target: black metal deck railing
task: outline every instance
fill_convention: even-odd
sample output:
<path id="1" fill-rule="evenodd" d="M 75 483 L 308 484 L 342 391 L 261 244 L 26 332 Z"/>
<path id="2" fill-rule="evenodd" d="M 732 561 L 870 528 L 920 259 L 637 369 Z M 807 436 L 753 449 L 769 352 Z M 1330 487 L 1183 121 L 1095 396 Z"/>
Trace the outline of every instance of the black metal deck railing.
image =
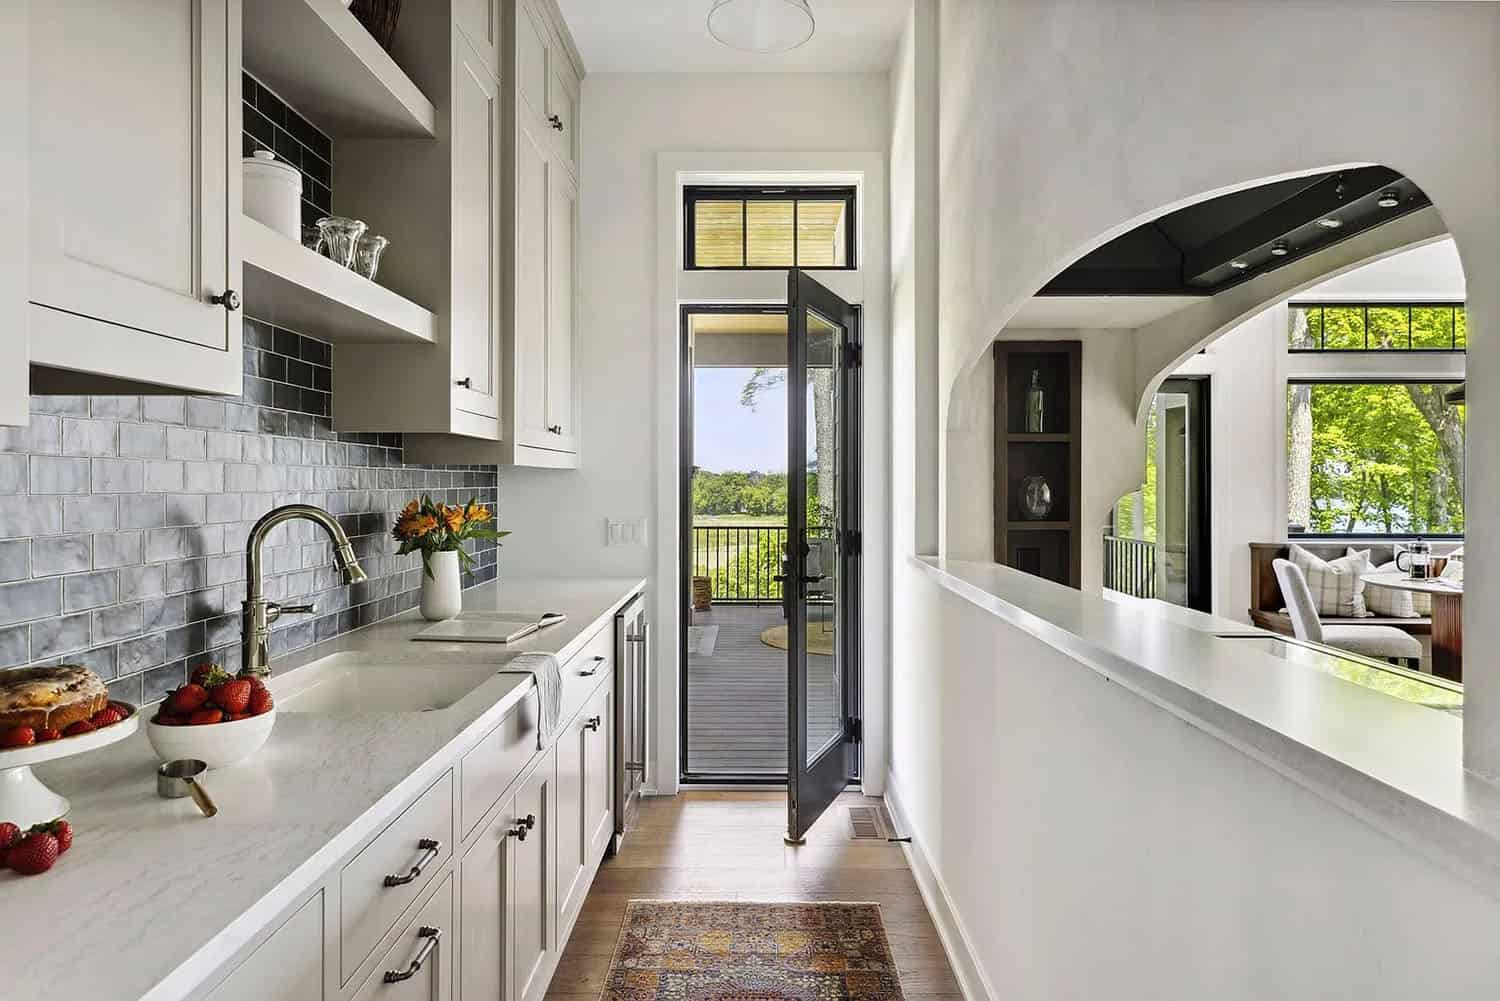
<path id="1" fill-rule="evenodd" d="M 783 588 L 774 578 L 781 574 L 788 529 L 785 525 L 752 525 L 694 525 L 692 529 L 693 576 L 709 578 L 713 602 L 734 603 L 780 602 Z M 815 539 L 828 534 L 820 529 L 809 529 L 809 537 Z"/>
<path id="2" fill-rule="evenodd" d="M 1104 587 L 1142 598 L 1156 598 L 1156 544 L 1150 541 L 1112 536 L 1103 536 Z"/>

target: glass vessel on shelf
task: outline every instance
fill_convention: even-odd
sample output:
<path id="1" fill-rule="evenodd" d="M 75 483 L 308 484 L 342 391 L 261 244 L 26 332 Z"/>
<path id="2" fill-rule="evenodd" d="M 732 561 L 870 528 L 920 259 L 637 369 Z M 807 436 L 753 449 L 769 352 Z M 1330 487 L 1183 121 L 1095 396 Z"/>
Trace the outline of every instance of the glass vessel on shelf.
<path id="1" fill-rule="evenodd" d="M 1042 475 L 1032 475 L 1024 478 L 1021 483 L 1020 510 L 1026 520 L 1043 520 L 1051 513 L 1053 502 L 1050 486 Z"/>
<path id="2" fill-rule="evenodd" d="M 1044 392 L 1040 383 L 1040 374 L 1038 370 L 1032 370 L 1025 398 L 1025 432 L 1030 433 L 1042 433 L 1044 429 Z"/>
<path id="3" fill-rule="evenodd" d="M 323 239 L 324 254 L 345 268 L 351 267 L 359 240 L 364 234 L 368 225 L 362 221 L 343 217 L 325 217 L 318 220 L 317 225 Z"/>
<path id="4" fill-rule="evenodd" d="M 389 240 L 383 236 L 372 234 L 364 234 L 357 243 L 354 260 L 354 270 L 363 277 L 373 280 L 378 269 L 380 258 L 383 251 L 389 244 Z"/>

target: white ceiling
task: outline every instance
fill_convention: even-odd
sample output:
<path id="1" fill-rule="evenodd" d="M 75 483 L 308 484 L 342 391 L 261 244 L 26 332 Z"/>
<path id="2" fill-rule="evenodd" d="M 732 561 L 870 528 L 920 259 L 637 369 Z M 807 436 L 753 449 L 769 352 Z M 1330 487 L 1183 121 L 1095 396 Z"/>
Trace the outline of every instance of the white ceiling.
<path id="1" fill-rule="evenodd" d="M 891 65 L 904 23 L 909 0 L 810 0 L 817 26 L 813 38 L 797 49 L 782 54 L 764 55 L 738 51 L 716 42 L 705 27 L 711 0 L 558 0 L 564 16 L 589 72 L 884 72 Z"/>
<path id="2" fill-rule="evenodd" d="M 1007 329 L 1132 329 L 1207 300 L 1203 296 L 1158 296 L 1036 296 L 1026 302 L 1007 325 Z"/>

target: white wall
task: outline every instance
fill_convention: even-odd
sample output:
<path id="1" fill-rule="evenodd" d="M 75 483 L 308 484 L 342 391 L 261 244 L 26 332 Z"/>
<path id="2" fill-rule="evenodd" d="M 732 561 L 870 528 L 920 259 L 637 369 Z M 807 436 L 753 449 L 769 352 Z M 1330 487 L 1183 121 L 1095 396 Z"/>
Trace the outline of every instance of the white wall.
<path id="1" fill-rule="evenodd" d="M 975 999 L 1293 1001 L 1336 998 L 1351 1001 L 1463 1001 L 1491 996 L 1500 978 L 1500 953 L 1492 947 L 1500 902 L 1272 769 L 950 592 L 917 570 L 909 610 L 932 624 L 921 672 L 897 671 L 893 700 L 899 715 L 890 796 L 913 839 L 918 871 L 942 878 L 933 896 L 951 942 L 961 943 L 959 969 Z"/>
<path id="2" fill-rule="evenodd" d="M 657 305 L 658 153 L 673 151 L 884 151 L 888 142 L 887 79 L 882 75 L 806 75 L 590 74 L 583 93 L 578 373 L 583 437 L 579 471 L 504 470 L 501 526 L 514 531 L 500 554 L 500 574 L 639 575 L 653 577 L 653 594 L 661 594 L 655 537 L 638 547 L 609 548 L 605 544 L 606 516 L 645 517 L 654 532 L 661 504 L 675 510 L 676 493 L 659 488 L 658 422 L 677 408 L 676 381 L 662 382 L 659 372 L 675 365 L 679 331 L 663 327 Z M 654 607 L 658 672 L 676 672 L 675 609 Z M 654 727 L 659 739 L 655 783 L 675 789 L 675 763 L 667 764 L 661 750 L 667 741 L 675 748 L 675 725 Z M 674 706 L 659 706 L 659 723 Z"/>
<path id="3" fill-rule="evenodd" d="M 1331 805 L 1289 786 L 1206 734 L 1185 727 L 1014 632 L 985 627 L 954 608 L 896 551 L 892 589 L 904 623 L 893 650 L 891 795 L 906 805 L 911 833 L 930 854 L 992 997 L 1096 998 L 1170 997 L 1478 997 L 1500 977 L 1477 932 L 1496 920 L 1495 903 L 1387 842 Z M 1483 166 L 1500 156 L 1500 8 L 1483 4 L 1368 4 L 1330 0 L 1297 3 L 1083 0 L 943 0 L 933 52 L 940 47 L 938 224 L 940 376 L 935 398 L 897 383 L 895 412 L 938 413 L 942 531 L 955 530 L 965 465 L 947 456 L 949 423 L 964 426 L 964 370 L 984 363 L 989 345 L 1026 299 L 1066 265 L 1114 236 L 1176 207 L 1270 178 L 1368 162 L 1397 165 L 1433 196 L 1464 260 L 1471 327 L 1481 332 L 1500 311 L 1500 177 Z M 1480 659 L 1469 670 L 1465 732 L 1468 766 L 1500 775 L 1500 673 Z M 1500 532 L 1468 545 L 1490 572 L 1469 574 L 1466 625 L 1471 647 L 1500 647 L 1500 622 L 1484 618 L 1500 601 Z M 1476 337 L 1468 356 L 1470 427 L 1491 427 L 1500 396 L 1500 340 Z M 1470 435 L 1469 510 L 1500 511 L 1500 450 L 1493 439 Z M 1444 913 L 1443 956 L 1408 961 L 1412 914 Z M 896 476 L 897 508 L 912 507 L 922 493 Z M 917 417 L 892 433 L 912 436 L 920 450 Z M 1310 73 L 1338 51 L 1338 73 Z M 1389 53 L 1400 51 L 1403 71 L 1390 73 Z M 908 209 L 919 224 L 928 208 L 915 200 Z"/>
<path id="4" fill-rule="evenodd" d="M 28 106 L 29 102 L 27 4 L 8 4 L 0 12 L 0 83 L 0 120 L 8 124 L 0 133 L 0 359 L 0 425 L 26 425 L 29 421 L 29 346 L 28 342 L 29 304 Z"/>
<path id="5" fill-rule="evenodd" d="M 1034 330 L 1006 328 L 998 340 L 1077 340 L 1082 342 L 1082 415 L 1083 428 L 1081 466 L 1081 586 L 1088 591 L 1100 591 L 1103 579 L 1102 537 L 1115 501 L 1124 493 L 1140 486 L 1145 466 L 1144 439 L 1135 422 L 1134 373 L 1134 340 L 1129 329 L 1070 330 L 1053 328 Z M 953 472 L 949 482 L 957 487 L 948 498 L 949 530 L 945 555 L 958 559 L 994 561 L 993 505 L 994 393 L 993 361 L 988 358 L 965 374 L 954 394 L 947 436 L 947 460 Z"/>

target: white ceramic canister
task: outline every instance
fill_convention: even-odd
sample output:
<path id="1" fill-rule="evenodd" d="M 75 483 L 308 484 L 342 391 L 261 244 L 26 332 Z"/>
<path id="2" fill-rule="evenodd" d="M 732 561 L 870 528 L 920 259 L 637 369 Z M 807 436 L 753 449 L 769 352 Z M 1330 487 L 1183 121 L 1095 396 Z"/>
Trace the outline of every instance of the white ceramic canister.
<path id="1" fill-rule="evenodd" d="M 286 162 L 276 159 L 272 152 L 258 149 L 253 156 L 243 159 L 243 206 L 245 214 L 294 241 L 301 242 L 301 218 L 300 201 L 302 189 L 302 176 L 299 170 Z"/>

